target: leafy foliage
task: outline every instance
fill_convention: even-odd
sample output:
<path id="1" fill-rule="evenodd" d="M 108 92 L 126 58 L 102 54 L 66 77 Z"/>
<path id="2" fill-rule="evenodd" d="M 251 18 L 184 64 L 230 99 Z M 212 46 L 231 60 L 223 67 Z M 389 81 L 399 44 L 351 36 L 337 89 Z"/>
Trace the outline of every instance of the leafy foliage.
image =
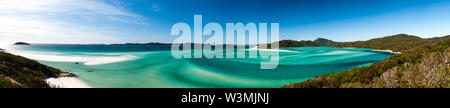
<path id="1" fill-rule="evenodd" d="M 23 57 L 17 56 L 3 52 L 0 52 L 0 88 L 49 88 L 50 86 L 45 82 L 45 78 L 54 77 L 58 77 L 63 74 L 63 73 L 67 75 L 68 73 L 60 71 L 60 70 L 43 65 L 37 62 Z"/>
<path id="2" fill-rule="evenodd" d="M 298 41 L 292 40 L 285 40 L 279 41 L 279 46 L 282 47 L 307 47 L 324 46 L 328 46 L 335 45 L 339 44 L 339 42 L 335 42 L 327 39 L 321 38 L 319 38 L 313 41 L 307 40 Z"/>
<path id="3" fill-rule="evenodd" d="M 450 35 L 446 35 L 448 36 L 438 37 L 429 38 L 428 40 L 434 41 L 438 41 L 443 40 L 450 38 Z"/>
<path id="4" fill-rule="evenodd" d="M 323 75 L 300 83 L 295 83 L 284 86 L 286 88 L 450 88 L 450 39 L 446 39 L 438 42 L 432 42 L 407 50 L 403 53 L 392 57 L 380 62 L 377 62 L 367 67 L 357 68 L 347 71 L 336 73 Z M 415 38 L 413 37 L 407 36 L 407 38 Z"/>
<path id="5" fill-rule="evenodd" d="M 402 52 L 406 50 L 411 49 L 417 46 L 431 42 L 430 40 L 420 38 L 420 37 L 408 35 L 406 34 L 401 34 L 397 35 L 391 36 L 386 37 L 373 39 L 366 41 L 347 42 L 336 45 L 333 47 L 344 47 L 363 48 L 369 48 L 387 50 L 392 50 L 395 52 Z"/>

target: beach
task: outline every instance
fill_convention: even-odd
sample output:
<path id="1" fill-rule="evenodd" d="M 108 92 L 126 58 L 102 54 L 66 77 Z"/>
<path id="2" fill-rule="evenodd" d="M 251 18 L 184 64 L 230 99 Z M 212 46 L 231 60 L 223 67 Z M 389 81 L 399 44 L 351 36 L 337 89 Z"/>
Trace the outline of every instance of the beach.
<path id="1" fill-rule="evenodd" d="M 71 62 L 76 61 L 81 62 L 85 62 L 86 65 L 95 65 L 111 63 L 118 62 L 125 60 L 132 59 L 132 57 L 115 57 L 117 58 L 109 57 L 80 57 L 69 57 L 50 55 L 53 54 L 58 54 L 56 53 L 46 53 L 32 52 L 26 51 L 28 52 L 22 51 L 4 50 L 4 52 L 10 53 L 16 55 L 25 57 L 30 59 L 39 60 L 50 61 Z M 92 88 L 91 86 L 87 84 L 75 77 L 60 77 L 58 78 L 49 78 L 45 80 L 51 87 L 60 88 Z"/>
<path id="2" fill-rule="evenodd" d="M 47 61 L 58 62 L 81 62 L 85 64 L 83 65 L 98 65 L 114 63 L 120 62 L 137 59 L 137 57 L 132 55 L 128 55 L 108 56 L 68 56 L 62 55 L 62 53 L 39 52 L 27 51 L 18 51 L 8 50 L 7 52 L 12 54 L 22 56 L 30 59 L 37 60 Z"/>
<path id="3" fill-rule="evenodd" d="M 367 49 L 346 49 L 327 47 L 304 47 L 272 49 L 262 49 L 255 47 L 239 50 L 235 50 L 233 53 L 254 51 L 267 52 L 280 52 L 279 67 L 272 70 L 261 70 L 259 64 L 269 59 L 260 57 L 256 58 L 228 59 L 215 58 L 211 59 L 176 59 L 171 55 L 170 47 L 158 46 L 140 46 L 118 45 L 111 46 L 105 45 L 61 45 L 36 44 L 29 46 L 23 46 L 19 47 L 15 50 L 8 50 L 8 52 L 38 61 L 48 66 L 78 75 L 75 77 L 50 78 L 45 81 L 53 87 L 64 88 L 88 88 L 92 87 L 107 88 L 203 88 L 229 87 L 234 88 L 250 87 L 251 88 L 263 88 L 278 87 L 290 83 L 303 81 L 324 74 L 338 72 L 361 66 L 365 66 L 370 63 L 388 58 L 391 54 L 367 52 Z M 345 65 L 329 65 L 331 64 L 347 64 Z M 228 71 L 232 69 L 235 71 Z"/>
<path id="4" fill-rule="evenodd" d="M 376 49 L 372 49 L 372 51 L 385 52 L 387 52 L 395 54 L 401 54 L 401 52 L 395 52 L 391 50 L 384 50 Z"/>
<path id="5" fill-rule="evenodd" d="M 60 88 L 92 88 L 91 86 L 83 82 L 77 78 L 75 77 L 60 77 L 58 78 L 50 78 L 46 79 L 46 81 L 51 87 Z"/>

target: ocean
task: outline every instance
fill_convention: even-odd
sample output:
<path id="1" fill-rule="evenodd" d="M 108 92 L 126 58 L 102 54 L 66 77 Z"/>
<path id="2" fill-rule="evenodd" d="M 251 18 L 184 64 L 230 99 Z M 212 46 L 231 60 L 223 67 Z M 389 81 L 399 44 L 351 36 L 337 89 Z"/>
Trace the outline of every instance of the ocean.
<path id="1" fill-rule="evenodd" d="M 202 58 L 192 58 L 176 59 L 171 55 L 170 45 L 104 45 L 100 44 L 96 45 L 42 44 L 34 44 L 30 46 L 14 46 L 15 52 L 19 55 L 36 60 L 43 64 L 65 71 L 73 73 L 77 75 L 79 79 L 93 87 L 108 88 L 277 88 L 292 83 L 304 81 L 324 74 L 340 72 L 354 68 L 359 67 L 367 66 L 374 62 L 381 61 L 395 55 L 387 52 L 375 52 L 370 49 L 343 48 L 321 47 L 306 47 L 280 48 L 279 57 L 279 66 L 274 69 L 260 69 L 260 62 L 266 60 L 262 58 L 216 58 L 212 59 Z M 241 51 L 248 52 L 251 48 L 237 49 L 234 53 Z"/>

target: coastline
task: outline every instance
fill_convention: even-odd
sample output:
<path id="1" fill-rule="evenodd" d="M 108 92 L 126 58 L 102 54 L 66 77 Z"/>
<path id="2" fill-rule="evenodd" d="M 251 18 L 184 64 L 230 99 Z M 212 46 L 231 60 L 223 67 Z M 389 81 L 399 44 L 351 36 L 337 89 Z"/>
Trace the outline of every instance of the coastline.
<path id="1" fill-rule="evenodd" d="M 57 88 L 92 88 L 91 86 L 83 82 L 77 78 L 75 77 L 60 77 L 56 78 L 49 78 L 45 80 L 47 83 L 48 84 L 52 87 Z"/>
<path id="2" fill-rule="evenodd" d="M 73 57 L 62 55 L 64 54 L 56 53 L 41 52 L 25 51 L 20 51 L 8 50 L 7 52 L 18 55 L 26 57 L 30 59 L 40 60 L 47 61 L 45 60 L 56 61 L 62 61 L 73 62 L 77 60 L 81 60 L 79 61 L 82 62 L 86 65 L 93 65 L 88 63 L 90 62 L 88 61 L 96 61 L 94 62 L 104 61 L 104 59 L 113 59 L 113 57 L 103 56 L 96 57 L 84 56 L 77 56 Z M 60 76 L 56 78 L 51 78 L 45 79 L 46 83 L 55 88 L 91 88 L 93 87 L 87 84 L 75 77 Z M 257 47 L 252 47 L 254 48 L 247 49 L 250 50 L 272 51 L 279 52 L 296 52 L 294 51 L 278 49 L 261 49 Z M 120 58 L 124 57 L 125 58 L 130 57 L 130 59 L 134 59 L 133 58 L 132 56 L 122 55 L 124 56 L 116 56 L 114 57 Z M 388 52 L 389 50 L 388 51 L 384 50 L 372 50 L 375 51 L 383 51 Z M 107 65 L 110 62 L 106 62 Z M 99 64 L 103 64 L 105 63 L 101 63 Z"/>
<path id="3" fill-rule="evenodd" d="M 69 75 L 62 73 L 61 77 L 53 78 L 49 78 L 45 79 L 45 82 L 52 87 L 57 88 L 91 88 L 93 87 L 80 80 L 76 77 Z M 4 49 L 0 51 L 3 52 L 15 55 L 24 57 L 30 59 L 34 59 L 14 53 L 11 53 L 11 51 Z M 70 74 L 72 74 L 71 72 Z"/>
<path id="4" fill-rule="evenodd" d="M 137 57 L 132 55 L 128 55 L 108 56 L 69 56 L 61 55 L 58 53 L 52 53 L 44 52 L 46 53 L 41 52 L 25 51 L 14 51 L 16 50 L 8 51 L 10 50 L 4 52 L 24 57 L 35 60 L 49 61 L 56 62 L 83 62 L 85 66 L 86 65 L 97 65 L 108 64 L 126 61 L 137 59 L 139 58 Z"/>
<path id="5" fill-rule="evenodd" d="M 391 50 L 386 50 L 376 49 L 372 49 L 372 51 L 383 52 L 387 52 L 395 54 L 401 54 L 401 52 L 395 52 Z"/>
<path id="6" fill-rule="evenodd" d="M 388 52 L 394 54 L 402 54 L 402 52 L 396 52 L 392 50 L 387 50 L 377 49 L 373 49 L 370 51 L 381 52 Z M 356 47 L 341 47 L 344 48 L 357 49 L 359 48 Z"/>

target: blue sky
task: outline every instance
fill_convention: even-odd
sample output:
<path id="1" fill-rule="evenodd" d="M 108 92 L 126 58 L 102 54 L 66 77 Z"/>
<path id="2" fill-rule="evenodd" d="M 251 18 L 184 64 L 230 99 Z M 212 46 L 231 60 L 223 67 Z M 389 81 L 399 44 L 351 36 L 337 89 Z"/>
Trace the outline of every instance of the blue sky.
<path id="1" fill-rule="evenodd" d="M 173 24 L 183 22 L 193 25 L 194 14 L 202 14 L 204 24 L 211 22 L 217 22 L 221 24 L 242 22 L 247 23 L 251 22 L 260 23 L 280 23 L 280 39 L 309 40 L 321 37 L 339 41 L 348 41 L 363 40 L 402 33 L 420 36 L 425 38 L 450 34 L 450 0 L 0 0 L 0 43 L 22 41 L 37 43 L 112 43 L 135 42 L 172 42 L 178 36 L 170 36 L 170 30 Z"/>

